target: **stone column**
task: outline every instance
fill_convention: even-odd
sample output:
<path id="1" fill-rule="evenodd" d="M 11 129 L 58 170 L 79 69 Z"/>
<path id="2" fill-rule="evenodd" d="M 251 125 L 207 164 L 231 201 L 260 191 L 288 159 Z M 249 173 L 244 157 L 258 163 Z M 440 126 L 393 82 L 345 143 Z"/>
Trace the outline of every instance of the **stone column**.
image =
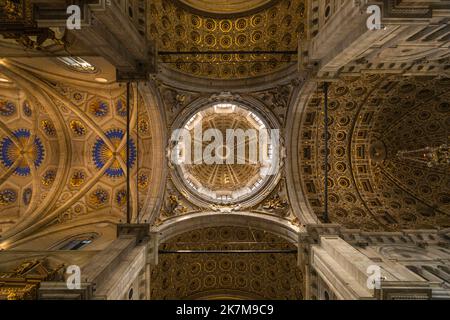
<path id="1" fill-rule="evenodd" d="M 312 268 L 323 283 L 322 287 L 330 291 L 325 294 L 328 298 L 332 294 L 338 299 L 352 300 L 371 299 L 432 299 L 432 289 L 438 285 L 425 280 L 409 270 L 401 264 L 393 261 L 385 261 L 382 256 L 375 252 L 368 256 L 364 254 L 338 236 L 321 236 L 319 242 L 311 246 L 310 264 Z"/>
<path id="2" fill-rule="evenodd" d="M 152 267 L 157 265 L 158 263 L 159 238 L 159 233 L 155 232 L 151 232 L 150 235 L 150 239 L 148 243 L 147 252 L 147 262 L 145 267 L 146 271 L 146 294 L 147 300 L 151 300 L 151 269 Z"/>

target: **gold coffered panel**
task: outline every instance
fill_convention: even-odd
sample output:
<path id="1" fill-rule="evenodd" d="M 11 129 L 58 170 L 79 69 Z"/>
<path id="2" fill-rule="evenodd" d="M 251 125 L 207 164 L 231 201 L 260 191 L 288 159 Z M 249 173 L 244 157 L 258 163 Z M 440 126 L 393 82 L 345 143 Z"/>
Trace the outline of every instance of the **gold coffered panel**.
<path id="1" fill-rule="evenodd" d="M 450 99 L 449 78 L 435 80 L 411 77 L 372 74 L 359 77 L 344 78 L 330 86 L 329 105 L 330 157 L 329 186 L 329 213 L 331 221 L 352 229 L 357 228 L 374 231 L 387 230 L 446 228 L 450 226 L 450 168 L 445 161 L 428 164 L 413 157 L 416 152 L 423 158 L 423 150 L 439 150 L 448 145 L 450 124 L 449 103 Z M 319 90 L 308 102 L 301 132 L 299 166 L 301 170 L 305 194 L 317 215 L 322 217 L 324 210 L 324 151 L 323 104 L 323 95 Z"/>
<path id="2" fill-rule="evenodd" d="M 287 0 L 281 1 L 262 11 L 246 16 L 235 16 L 231 14 L 226 18 L 218 18 L 204 14 L 196 14 L 182 6 L 178 6 L 169 1 L 153 0 L 149 4 L 148 31 L 150 38 L 156 42 L 159 51 L 180 52 L 207 52 L 207 54 L 183 54 L 160 55 L 160 63 L 167 64 L 170 68 L 199 77 L 218 79 L 240 79 L 263 75 L 278 71 L 296 62 L 298 56 L 286 52 L 295 52 L 298 46 L 298 42 L 304 35 L 306 13 L 304 0 Z M 240 54 L 244 51 L 281 51 L 285 54 Z"/>
<path id="3" fill-rule="evenodd" d="M 242 227 L 225 226 L 195 230 L 182 234 L 161 245 L 159 250 L 198 250 L 219 251 L 236 250 L 236 253 L 216 253 L 202 254 L 193 252 L 189 254 L 160 254 L 158 266 L 152 267 L 151 274 L 151 300 L 192 299 L 206 300 L 219 298 L 226 299 L 245 299 L 256 300 L 269 299 L 292 300 L 302 300 L 304 289 L 304 276 L 297 264 L 296 246 L 277 236 L 268 232 Z M 265 250 L 286 251 L 286 253 L 238 253 L 245 250 Z"/>
<path id="4" fill-rule="evenodd" d="M 234 190 L 244 188 L 253 178 L 259 174 L 259 165 L 250 163 L 248 157 L 249 142 L 247 139 L 244 147 L 246 151 L 246 159 L 241 159 L 241 163 L 245 160 L 245 164 L 217 164 L 209 165 L 205 164 L 197 165 L 190 165 L 187 170 L 208 189 L 215 191 L 230 193 Z M 228 127 L 238 130 L 243 130 L 244 132 L 252 128 L 252 124 L 242 115 L 233 113 L 231 114 L 214 114 L 204 118 L 202 126 L 204 130 L 219 130 L 226 137 Z M 238 145 L 234 145 L 235 150 L 223 150 L 222 154 L 226 157 L 230 151 L 238 155 Z M 203 151 L 209 144 L 209 142 L 203 142 Z"/>

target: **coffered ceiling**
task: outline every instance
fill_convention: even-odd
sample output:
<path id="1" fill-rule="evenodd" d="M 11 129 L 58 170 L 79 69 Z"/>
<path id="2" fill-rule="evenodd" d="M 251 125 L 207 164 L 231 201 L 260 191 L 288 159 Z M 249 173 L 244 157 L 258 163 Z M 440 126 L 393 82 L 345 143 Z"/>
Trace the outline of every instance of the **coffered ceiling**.
<path id="1" fill-rule="evenodd" d="M 193 250 L 293 250 L 293 253 L 233 253 L 201 254 L 193 252 L 192 254 L 161 254 L 158 266 L 153 267 L 151 272 L 152 286 L 151 299 L 264 299 L 301 300 L 304 292 L 303 272 L 297 267 L 296 256 L 296 246 L 277 236 L 264 231 L 240 227 L 225 226 L 218 228 L 206 228 L 182 234 L 166 243 L 161 244 L 160 251 Z"/>
<path id="2" fill-rule="evenodd" d="M 449 78 L 434 79 L 373 74 L 346 78 L 332 84 L 330 88 L 329 141 L 330 161 L 329 168 L 330 206 L 329 213 L 332 222 L 342 223 L 345 227 L 372 230 L 430 229 L 450 226 L 450 173 L 448 163 L 439 160 L 448 148 L 450 121 L 450 93 Z M 322 218 L 324 210 L 324 151 L 323 104 L 323 90 L 319 90 L 309 98 L 298 139 L 298 164 L 305 195 L 317 216 Z M 435 151 L 444 145 L 441 157 Z"/>
<path id="3" fill-rule="evenodd" d="M 214 79 L 238 79 L 247 78 L 269 74 L 282 69 L 296 62 L 298 44 L 305 32 L 306 5 L 304 0 L 263 1 L 229 1 L 227 6 L 220 6 L 225 10 L 229 8 L 251 8 L 266 4 L 261 11 L 238 15 L 231 13 L 219 17 L 207 12 L 199 12 L 178 2 L 159 0 L 150 0 L 147 19 L 148 23 L 148 35 L 150 39 L 156 42 L 160 63 L 165 66 L 183 73 L 198 77 Z M 218 4 L 208 1 L 188 1 L 194 7 L 218 8 Z M 180 54 L 180 52 L 194 52 L 194 54 Z M 265 53 L 278 51 L 282 53 Z M 258 50 L 265 52 L 258 54 Z"/>

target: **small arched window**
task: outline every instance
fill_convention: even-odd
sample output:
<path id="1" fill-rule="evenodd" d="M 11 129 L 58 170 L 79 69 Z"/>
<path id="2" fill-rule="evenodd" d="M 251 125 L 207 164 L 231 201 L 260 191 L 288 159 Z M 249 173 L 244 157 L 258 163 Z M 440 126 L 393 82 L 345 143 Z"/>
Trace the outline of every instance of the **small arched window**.
<path id="1" fill-rule="evenodd" d="M 60 248 L 57 250 L 79 250 L 92 243 L 92 240 L 90 239 L 78 239 L 76 240 L 72 240 L 66 243 Z"/>
<path id="2" fill-rule="evenodd" d="M 133 300 L 134 295 L 134 291 L 132 287 L 129 291 L 128 295 L 128 299 L 131 300 Z"/>
<path id="3" fill-rule="evenodd" d="M 90 233 L 86 234 L 83 234 L 75 236 L 60 242 L 54 246 L 53 246 L 52 250 L 56 250 L 73 251 L 80 250 L 91 244 L 98 236 L 98 234 L 94 233 Z"/>

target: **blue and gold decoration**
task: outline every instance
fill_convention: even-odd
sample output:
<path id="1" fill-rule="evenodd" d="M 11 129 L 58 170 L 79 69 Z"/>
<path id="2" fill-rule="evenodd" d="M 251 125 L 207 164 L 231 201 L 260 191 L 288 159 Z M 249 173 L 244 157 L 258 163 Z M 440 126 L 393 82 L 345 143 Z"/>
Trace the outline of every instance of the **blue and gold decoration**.
<path id="1" fill-rule="evenodd" d="M 17 192 L 11 189 L 5 189 L 0 191 L 0 204 L 1 206 L 5 206 L 10 205 L 16 202 L 17 196 Z"/>
<path id="2" fill-rule="evenodd" d="M 42 120 L 41 123 L 41 127 L 44 132 L 49 136 L 51 137 L 55 137 L 56 135 L 56 129 L 52 122 L 49 120 Z"/>
<path id="3" fill-rule="evenodd" d="M 32 115 L 32 109 L 30 104 L 27 100 L 23 102 L 22 106 L 23 112 L 26 117 L 31 117 Z"/>
<path id="4" fill-rule="evenodd" d="M 72 174 L 70 181 L 70 185 L 74 188 L 77 188 L 84 184 L 86 177 L 85 173 L 79 169 Z"/>
<path id="5" fill-rule="evenodd" d="M 32 161 L 34 165 L 37 169 L 41 165 L 44 160 L 45 150 L 41 140 L 36 136 L 33 143 L 28 150 L 21 149 L 26 147 L 31 136 L 29 129 L 19 129 L 13 132 L 14 137 L 17 139 L 22 148 L 16 146 L 10 137 L 4 137 L 0 144 L 0 161 L 6 168 L 10 168 L 19 157 L 21 158 L 20 162 L 14 172 L 17 175 L 25 177 L 30 175 L 31 171 L 29 164 L 24 156 L 26 153 Z"/>
<path id="6" fill-rule="evenodd" d="M 119 207 L 124 207 L 127 202 L 127 191 L 123 189 L 121 190 L 119 190 L 116 194 L 116 202 Z"/>
<path id="7" fill-rule="evenodd" d="M 31 203 L 32 195 L 32 189 L 30 188 L 26 188 L 23 192 L 22 196 L 22 200 L 25 206 L 27 206 Z"/>
<path id="8" fill-rule="evenodd" d="M 126 156 L 126 145 L 116 155 L 112 149 L 111 151 L 102 139 L 98 138 L 97 139 L 93 147 L 92 154 L 93 161 L 97 169 L 101 170 L 104 166 L 111 158 L 120 156 L 125 162 Z M 106 132 L 106 135 L 110 140 L 116 149 L 119 146 L 125 135 L 124 131 L 121 129 L 113 129 Z M 118 178 L 124 176 L 124 172 L 121 167 L 119 162 L 116 157 L 116 159 L 111 166 L 111 167 L 106 170 L 105 174 L 111 178 Z M 136 147 L 134 142 L 131 138 L 129 141 L 130 147 L 130 153 L 128 161 L 128 166 L 132 168 L 136 160 L 137 152 Z"/>
<path id="9" fill-rule="evenodd" d="M 91 204 L 96 207 L 99 207 L 105 205 L 109 200 L 109 196 L 108 192 L 104 189 L 102 188 L 98 188 L 90 194 L 89 199 L 90 204 Z"/>
<path id="10" fill-rule="evenodd" d="M 116 111 L 118 115 L 122 117 L 126 117 L 127 115 L 127 109 L 126 102 L 122 99 L 118 99 L 116 103 Z"/>
<path id="11" fill-rule="evenodd" d="M 140 173 L 138 176 L 138 185 L 140 189 L 144 189 L 148 187 L 149 183 L 149 179 L 148 175 L 144 173 Z"/>
<path id="12" fill-rule="evenodd" d="M 56 171 L 52 169 L 51 170 L 47 170 L 42 177 L 42 179 L 41 180 L 43 185 L 48 187 L 52 185 L 56 178 Z"/>
<path id="13" fill-rule="evenodd" d="M 72 120 L 70 123 L 70 127 L 74 134 L 81 137 L 85 135 L 87 131 L 86 128 L 81 121 L 76 120 Z"/>
<path id="14" fill-rule="evenodd" d="M 14 103 L 10 101 L 4 100 L 0 100 L 0 115 L 3 116 L 8 117 L 13 115 L 16 111 L 16 107 Z"/>
<path id="15" fill-rule="evenodd" d="M 97 117 L 103 117 L 107 115 L 109 111 L 109 106 L 107 102 L 100 100 L 93 100 L 89 105 L 89 110 L 91 113 L 92 114 Z"/>

